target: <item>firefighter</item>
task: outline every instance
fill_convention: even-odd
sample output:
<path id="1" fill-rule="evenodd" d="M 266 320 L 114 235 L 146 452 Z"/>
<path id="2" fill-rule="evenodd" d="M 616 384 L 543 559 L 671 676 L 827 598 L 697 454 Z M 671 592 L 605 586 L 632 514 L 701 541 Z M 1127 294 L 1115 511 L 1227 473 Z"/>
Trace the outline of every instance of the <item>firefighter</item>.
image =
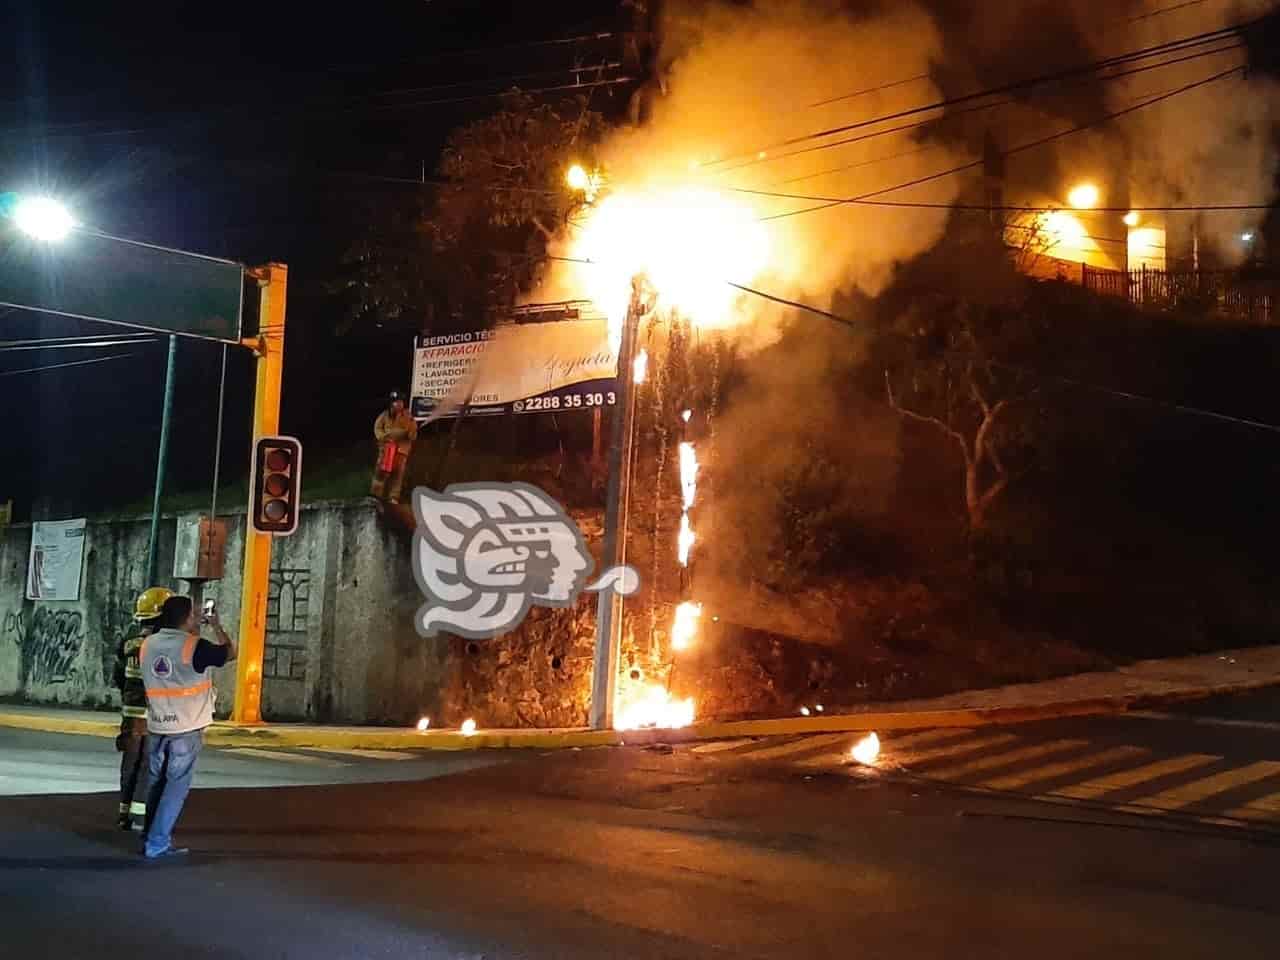
<path id="1" fill-rule="evenodd" d="M 378 458 L 371 490 L 373 496 L 395 504 L 400 502 L 405 471 L 418 428 L 416 422 L 407 410 L 404 396 L 398 392 L 392 392 L 389 397 L 387 409 L 381 412 L 374 422 L 374 434 L 378 444 Z"/>
<path id="2" fill-rule="evenodd" d="M 140 653 L 143 639 L 155 631 L 163 604 L 173 593 L 162 587 L 152 587 L 142 593 L 136 601 L 134 620 L 140 625 L 137 631 L 123 639 L 117 652 L 115 683 L 121 693 L 121 728 L 115 747 L 121 752 L 120 789 L 118 812 L 118 824 L 122 830 L 141 829 L 146 816 L 147 774 L 146 734 L 147 730 L 147 702 L 140 664 Z"/>

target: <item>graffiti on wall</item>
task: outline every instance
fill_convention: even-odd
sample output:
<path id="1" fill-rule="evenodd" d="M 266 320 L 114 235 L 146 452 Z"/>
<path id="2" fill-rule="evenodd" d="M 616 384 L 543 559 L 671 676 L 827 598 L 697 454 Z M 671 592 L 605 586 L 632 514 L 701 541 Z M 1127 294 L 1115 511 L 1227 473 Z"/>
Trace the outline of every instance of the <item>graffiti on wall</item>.
<path id="1" fill-rule="evenodd" d="M 85 639 L 82 614 L 76 610 L 56 610 L 40 607 L 29 613 L 21 610 L 8 612 L 4 616 L 2 631 L 5 638 L 17 644 L 21 653 L 22 675 L 25 686 L 36 686 L 65 683 L 75 678 L 76 667 Z"/>

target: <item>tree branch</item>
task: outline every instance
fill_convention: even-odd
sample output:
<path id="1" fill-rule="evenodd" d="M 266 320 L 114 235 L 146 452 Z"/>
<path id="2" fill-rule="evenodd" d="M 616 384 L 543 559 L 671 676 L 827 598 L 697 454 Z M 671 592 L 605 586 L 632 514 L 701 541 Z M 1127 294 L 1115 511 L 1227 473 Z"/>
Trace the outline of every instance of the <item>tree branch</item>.
<path id="1" fill-rule="evenodd" d="M 531 222 L 536 229 L 549 241 L 555 240 L 555 233 L 546 226 L 538 215 L 531 216 Z"/>
<path id="2" fill-rule="evenodd" d="M 893 392 L 887 369 L 885 375 L 885 382 L 888 401 L 891 408 L 903 416 L 920 422 L 932 425 L 956 441 L 960 447 L 967 466 L 971 460 L 971 455 L 968 444 L 963 435 L 951 427 L 942 419 L 922 414 L 899 405 Z"/>

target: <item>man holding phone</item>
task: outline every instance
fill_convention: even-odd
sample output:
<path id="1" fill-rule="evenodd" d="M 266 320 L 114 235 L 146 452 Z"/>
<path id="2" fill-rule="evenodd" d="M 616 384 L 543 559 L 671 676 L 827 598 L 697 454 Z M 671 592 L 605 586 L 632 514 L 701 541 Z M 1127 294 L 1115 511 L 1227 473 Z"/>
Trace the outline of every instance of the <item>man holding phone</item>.
<path id="1" fill-rule="evenodd" d="M 172 596 L 162 604 L 158 630 L 143 641 L 141 665 L 148 703 L 148 766 L 150 782 L 143 852 L 146 859 L 153 860 L 188 853 L 171 845 L 172 832 L 190 790 L 196 760 L 203 744 L 203 730 L 212 723 L 215 694 L 208 670 L 236 659 L 236 645 L 222 628 L 212 603 L 207 603 L 199 620 L 190 597 Z M 209 624 L 217 639 L 212 642 L 198 635 L 201 623 Z"/>

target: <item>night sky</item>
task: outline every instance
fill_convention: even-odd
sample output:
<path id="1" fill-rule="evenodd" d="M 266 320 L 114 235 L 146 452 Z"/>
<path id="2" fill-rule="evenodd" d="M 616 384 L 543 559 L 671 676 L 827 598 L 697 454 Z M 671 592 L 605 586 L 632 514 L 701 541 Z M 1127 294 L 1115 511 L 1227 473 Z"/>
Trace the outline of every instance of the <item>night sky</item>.
<path id="1" fill-rule="evenodd" d="M 367 334 L 335 344 L 336 305 L 323 291 L 325 278 L 359 227 L 370 202 L 387 202 L 430 188 L 403 181 L 431 175 L 449 130 L 492 109 L 496 101 L 476 96 L 509 87 L 515 75 L 526 88 L 574 82 L 573 68 L 619 59 L 619 36 L 548 45 L 539 41 L 630 29 L 633 12 L 616 3 L 395 2 L 325 10 L 316 4 L 112 4 L 19 0 L 7 5 L 1 22 L 9 53 L 0 66 L 0 182 L 5 190 L 39 190 L 65 198 L 81 220 L 110 233 L 253 263 L 276 260 L 290 265 L 288 357 L 282 430 L 299 434 L 313 451 L 348 448 L 386 390 L 408 381 L 409 345 Z M 0 373 L 126 352 L 131 358 L 31 375 L 0 376 L 0 408 L 7 412 L 0 500 L 14 498 L 17 517 L 25 520 L 33 497 L 49 496 L 55 514 L 142 499 L 150 494 L 159 428 L 165 344 L 157 343 L 99 350 L 18 351 L 0 354 Z M 219 347 L 190 341 L 180 343 L 170 488 L 207 486 L 212 467 Z M 226 482 L 248 447 L 249 365 L 247 353 L 231 351 L 224 460 Z M 110 333 L 112 329 L 10 310 L 0 314 L 0 340 Z M 593 103 L 608 112 L 621 104 L 606 94 Z"/>

